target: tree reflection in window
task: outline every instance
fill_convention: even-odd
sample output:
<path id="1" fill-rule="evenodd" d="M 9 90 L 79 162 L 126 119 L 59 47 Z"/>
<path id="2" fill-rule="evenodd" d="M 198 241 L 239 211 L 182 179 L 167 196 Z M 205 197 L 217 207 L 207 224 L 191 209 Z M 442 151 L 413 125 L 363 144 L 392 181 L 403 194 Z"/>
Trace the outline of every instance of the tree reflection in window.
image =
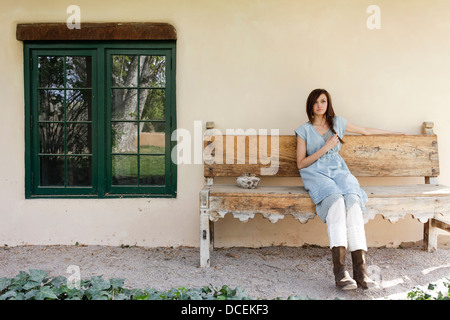
<path id="1" fill-rule="evenodd" d="M 38 114 L 39 146 L 40 186 L 92 186 L 92 58 L 88 56 L 38 56 Z"/>
<path id="2" fill-rule="evenodd" d="M 112 108 L 111 122 L 112 142 L 112 183 L 116 185 L 165 185 L 165 133 L 167 128 L 166 109 L 166 56 L 148 55 L 111 55 L 112 63 L 111 86 Z"/>

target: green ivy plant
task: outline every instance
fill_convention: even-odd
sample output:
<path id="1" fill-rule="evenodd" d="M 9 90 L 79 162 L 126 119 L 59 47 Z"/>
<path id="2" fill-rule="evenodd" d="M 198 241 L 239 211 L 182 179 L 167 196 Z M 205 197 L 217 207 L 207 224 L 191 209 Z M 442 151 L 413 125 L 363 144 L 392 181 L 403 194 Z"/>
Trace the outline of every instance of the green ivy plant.
<path id="1" fill-rule="evenodd" d="M 428 285 L 427 289 L 423 289 L 423 288 L 418 286 L 414 288 L 413 289 L 412 291 L 407 294 L 407 298 L 410 300 L 450 300 L 450 279 L 447 278 L 447 281 L 444 281 L 443 284 L 447 289 L 447 292 L 440 292 L 442 291 L 436 292 L 434 291 L 438 285 L 431 283 Z"/>
<path id="2" fill-rule="evenodd" d="M 200 288 L 187 288 L 183 287 L 173 288 L 167 291 L 160 291 L 152 288 L 140 289 L 124 288 L 125 279 L 117 278 L 106 280 L 99 276 L 94 276 L 89 279 L 80 280 L 76 287 L 63 276 L 51 277 L 44 271 L 40 270 L 30 269 L 29 273 L 22 271 L 13 278 L 0 278 L 0 300 L 253 300 L 240 286 L 233 289 L 226 285 L 219 287 L 211 285 Z M 437 286 L 436 284 L 429 284 L 427 289 L 416 287 L 406 295 L 409 300 L 450 300 L 450 278 L 442 284 L 447 288 L 447 292 L 434 292 Z M 297 296 L 289 296 L 287 300 L 300 300 L 305 298 Z M 280 297 L 273 300 L 280 300 Z"/>
<path id="3" fill-rule="evenodd" d="M 233 289 L 225 285 L 219 288 L 211 285 L 200 288 L 196 288 L 188 289 L 184 287 L 174 288 L 167 291 L 160 291 L 152 288 L 140 289 L 134 289 L 124 288 L 125 279 L 114 278 L 109 280 L 105 280 L 100 276 L 94 276 L 86 280 L 81 280 L 76 287 L 63 276 L 51 277 L 44 271 L 40 270 L 30 269 L 29 273 L 22 271 L 13 278 L 0 278 L 0 300 L 247 300 L 252 299 L 239 287 Z"/>

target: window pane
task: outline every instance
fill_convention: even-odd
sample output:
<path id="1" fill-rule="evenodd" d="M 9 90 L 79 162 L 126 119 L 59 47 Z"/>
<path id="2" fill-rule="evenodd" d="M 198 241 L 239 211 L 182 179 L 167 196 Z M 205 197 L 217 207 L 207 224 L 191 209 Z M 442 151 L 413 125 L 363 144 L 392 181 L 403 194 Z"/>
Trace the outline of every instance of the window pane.
<path id="1" fill-rule="evenodd" d="M 137 114 L 138 111 L 137 106 L 137 89 L 112 89 L 112 120 L 137 120 L 138 115 Z"/>
<path id="2" fill-rule="evenodd" d="M 67 154 L 91 154 L 92 146 L 92 128 L 91 124 L 67 124 Z"/>
<path id="3" fill-rule="evenodd" d="M 39 90 L 39 120 L 44 121 L 64 121 L 64 90 Z"/>
<path id="4" fill-rule="evenodd" d="M 67 90 L 66 95 L 67 95 L 66 108 L 66 113 L 67 121 L 91 121 L 92 105 L 92 90 Z"/>
<path id="5" fill-rule="evenodd" d="M 90 56 L 85 57 L 75 56 L 66 56 L 67 87 L 72 88 L 90 88 L 92 81 L 92 74 L 91 76 L 92 68 L 92 61 Z"/>
<path id="6" fill-rule="evenodd" d="M 68 167 L 67 170 L 67 182 L 68 186 L 88 186 L 92 185 L 92 172 L 91 167 L 92 169 L 91 157 L 68 157 L 67 162 Z"/>
<path id="7" fill-rule="evenodd" d="M 42 123 L 39 125 L 40 147 L 39 152 L 47 154 L 64 154 L 64 125 L 61 123 Z"/>
<path id="8" fill-rule="evenodd" d="M 165 185 L 165 156 L 140 156 L 140 178 L 139 183 L 142 185 Z"/>
<path id="9" fill-rule="evenodd" d="M 165 140 L 164 123 L 152 123 L 149 122 L 145 123 L 140 123 L 143 128 L 140 134 L 140 144 L 139 153 L 165 153 Z"/>
<path id="10" fill-rule="evenodd" d="M 131 55 L 112 55 L 112 85 L 115 87 L 137 87 L 137 64 L 138 66 L 137 56 Z"/>
<path id="11" fill-rule="evenodd" d="M 64 186 L 64 156 L 40 156 L 40 186 Z"/>
<path id="12" fill-rule="evenodd" d="M 165 95 L 165 89 L 142 89 L 140 92 L 140 101 L 143 101 L 143 105 L 141 113 L 141 120 L 165 120 L 165 106 L 166 102 Z"/>
<path id="13" fill-rule="evenodd" d="M 64 57 L 52 56 L 39 56 L 38 59 L 39 87 L 48 88 L 60 88 L 64 87 Z"/>
<path id="14" fill-rule="evenodd" d="M 112 153 L 137 153 L 137 123 L 131 122 L 116 122 L 118 123 L 113 123 L 112 128 Z"/>
<path id="15" fill-rule="evenodd" d="M 155 87 L 164 88 L 166 83 L 165 72 L 166 65 L 166 61 L 165 56 L 140 56 L 140 87 Z"/>
<path id="16" fill-rule="evenodd" d="M 112 184 L 117 185 L 137 185 L 137 156 L 131 156 L 127 155 L 125 156 L 121 155 L 119 156 L 112 156 Z"/>

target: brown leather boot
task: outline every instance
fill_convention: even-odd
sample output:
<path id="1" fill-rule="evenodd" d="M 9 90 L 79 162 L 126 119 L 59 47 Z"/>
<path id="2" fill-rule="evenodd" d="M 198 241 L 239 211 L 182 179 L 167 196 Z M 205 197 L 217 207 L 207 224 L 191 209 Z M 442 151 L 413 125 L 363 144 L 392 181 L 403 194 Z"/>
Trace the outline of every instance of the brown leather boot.
<path id="1" fill-rule="evenodd" d="M 333 270 L 335 278 L 335 282 L 337 287 L 343 290 L 351 290 L 357 288 L 357 283 L 351 278 L 349 274 L 345 269 L 345 262 L 346 248 L 342 246 L 338 247 L 333 247 L 332 250 Z"/>
<path id="2" fill-rule="evenodd" d="M 370 278 L 367 273 L 366 267 L 365 250 L 357 250 L 352 252 L 351 253 L 353 265 L 353 277 L 357 283 L 359 285 L 363 288 L 366 289 L 374 287 L 378 284 Z"/>

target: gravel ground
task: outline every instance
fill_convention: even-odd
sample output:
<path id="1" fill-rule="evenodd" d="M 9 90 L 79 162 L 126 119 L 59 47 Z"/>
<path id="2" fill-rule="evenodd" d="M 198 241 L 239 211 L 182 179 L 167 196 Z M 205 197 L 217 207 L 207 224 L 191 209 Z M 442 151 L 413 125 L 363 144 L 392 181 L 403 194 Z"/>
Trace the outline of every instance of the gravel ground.
<path id="1" fill-rule="evenodd" d="M 104 279 L 125 278 L 125 286 L 131 288 L 154 288 L 160 290 L 166 290 L 181 286 L 188 288 L 199 287 L 211 284 L 217 286 L 227 285 L 232 288 L 239 286 L 253 298 L 272 299 L 278 297 L 284 299 L 292 295 L 314 299 L 348 299 L 357 300 L 380 299 L 406 299 L 406 294 L 417 285 L 426 286 L 431 283 L 450 277 L 450 249 L 441 249 L 433 253 L 424 252 L 419 246 L 406 249 L 380 248 L 369 248 L 367 264 L 371 277 L 379 282 L 379 288 L 365 290 L 361 289 L 345 292 L 336 289 L 332 272 L 331 251 L 327 248 L 307 246 L 297 248 L 289 247 L 239 248 L 215 249 L 212 255 L 211 268 L 199 268 L 199 249 L 187 247 L 165 248 L 89 246 L 80 246 L 32 246 L 0 247 L 0 277 L 13 277 L 22 270 L 37 269 L 44 270 L 51 276 L 61 275 L 68 277 L 72 274 L 67 272 L 69 265 L 79 266 L 82 279 L 102 275 Z M 351 271 L 351 258 L 349 253 L 346 260 Z"/>

